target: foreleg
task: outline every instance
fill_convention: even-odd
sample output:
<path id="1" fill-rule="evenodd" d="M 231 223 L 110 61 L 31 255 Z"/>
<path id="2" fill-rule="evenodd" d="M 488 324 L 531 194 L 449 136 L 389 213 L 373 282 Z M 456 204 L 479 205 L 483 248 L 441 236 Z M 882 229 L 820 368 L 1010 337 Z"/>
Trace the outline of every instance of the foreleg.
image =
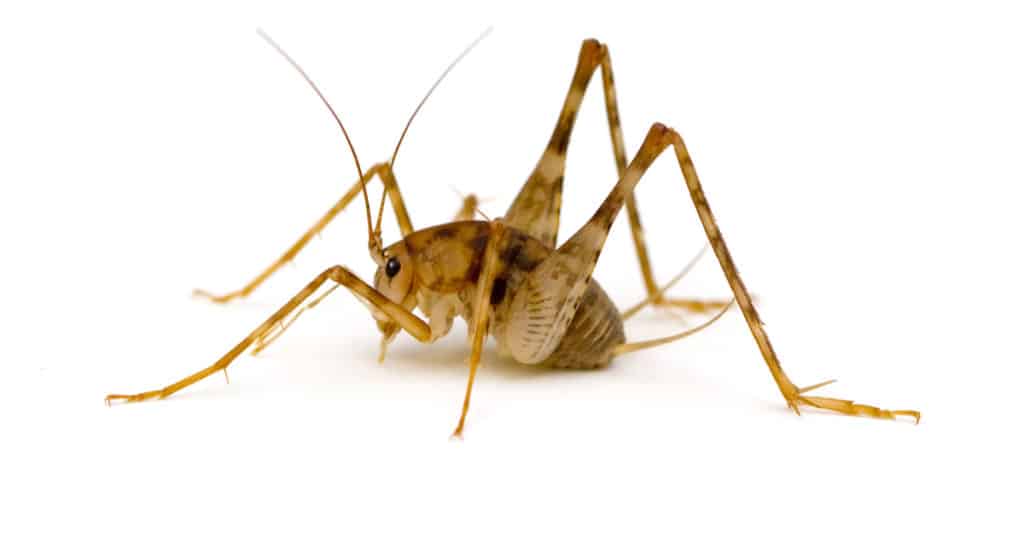
<path id="1" fill-rule="evenodd" d="M 222 357 L 209 366 L 178 381 L 159 389 L 129 395 L 111 394 L 105 398 L 108 404 L 112 401 L 136 402 L 155 398 L 162 399 L 215 373 L 226 369 L 244 351 L 269 333 L 318 289 L 321 285 L 330 280 L 346 287 L 356 295 L 371 304 L 420 341 L 428 341 L 430 337 L 430 330 L 427 324 L 400 305 L 391 301 L 342 266 L 335 266 L 324 271 Z"/>
<path id="2" fill-rule="evenodd" d="M 198 289 L 193 292 L 196 297 L 205 298 L 217 303 L 224 303 L 248 296 L 278 270 L 296 257 L 300 251 L 332 221 L 361 191 L 361 182 L 356 182 L 326 213 L 274 262 L 241 288 L 225 294 L 216 294 Z M 368 170 L 363 179 L 368 182 L 379 176 L 390 200 L 403 236 L 408 235 L 413 229 L 405 204 L 389 164 L 378 164 Z"/>

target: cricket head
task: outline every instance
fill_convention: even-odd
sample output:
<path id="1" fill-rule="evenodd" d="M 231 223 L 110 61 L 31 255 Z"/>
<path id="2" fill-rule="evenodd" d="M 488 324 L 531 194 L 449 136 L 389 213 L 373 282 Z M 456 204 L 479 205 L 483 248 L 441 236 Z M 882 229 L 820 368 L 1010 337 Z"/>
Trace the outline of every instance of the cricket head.
<path id="1" fill-rule="evenodd" d="M 378 267 L 374 279 L 375 289 L 393 302 L 411 311 L 416 305 L 414 264 L 403 241 L 384 249 L 381 234 L 381 223 L 386 195 L 383 191 L 378 209 L 376 225 L 374 225 L 366 185 L 368 177 L 363 171 L 350 136 L 338 115 L 317 86 L 297 62 L 263 31 L 259 29 L 258 34 L 280 54 L 305 80 L 327 109 L 340 129 L 351 155 L 360 180 L 367 224 L 369 254 Z M 432 93 L 446 76 L 462 58 L 490 33 L 490 27 L 478 37 L 448 66 L 419 103 L 407 121 L 388 163 L 388 173 L 393 168 L 400 148 L 414 119 Z M 377 307 L 371 307 L 379 328 L 384 335 L 384 345 L 399 331 L 399 325 Z"/>
<path id="2" fill-rule="evenodd" d="M 417 305 L 416 288 L 416 264 L 410 255 L 406 243 L 402 241 L 383 249 L 380 253 L 380 260 L 377 265 L 377 271 L 374 275 L 374 288 L 392 302 L 400 305 L 408 311 L 412 312 Z M 385 345 L 398 333 L 399 327 L 391 318 L 377 307 L 373 305 L 372 312 L 377 323 L 377 328 L 383 336 L 383 341 Z"/>
<path id="3" fill-rule="evenodd" d="M 411 311 L 417 304 L 415 288 L 415 264 L 406 247 L 403 240 L 388 247 L 382 251 L 382 261 L 379 265 L 374 276 L 374 285 L 375 289 L 394 303 L 399 304 L 404 308 Z M 382 322 L 390 322 L 387 316 L 375 310 L 374 315 L 380 328 Z M 382 333 L 386 330 L 381 327 Z"/>

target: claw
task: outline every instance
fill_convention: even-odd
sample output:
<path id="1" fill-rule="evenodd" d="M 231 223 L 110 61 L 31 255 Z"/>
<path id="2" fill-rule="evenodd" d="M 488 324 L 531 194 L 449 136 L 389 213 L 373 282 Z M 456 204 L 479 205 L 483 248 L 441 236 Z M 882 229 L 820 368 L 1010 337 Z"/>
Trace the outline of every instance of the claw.
<path id="1" fill-rule="evenodd" d="M 913 410 L 890 410 L 868 405 L 856 403 L 850 400 L 813 396 L 804 396 L 805 393 L 836 382 L 837 380 L 833 379 L 806 387 L 796 389 L 794 395 L 786 395 L 787 403 L 799 416 L 800 412 L 798 406 L 803 405 L 853 416 L 863 416 L 881 419 L 895 419 L 899 416 L 906 416 L 914 419 L 916 426 L 920 421 L 921 415 L 919 411 Z"/>

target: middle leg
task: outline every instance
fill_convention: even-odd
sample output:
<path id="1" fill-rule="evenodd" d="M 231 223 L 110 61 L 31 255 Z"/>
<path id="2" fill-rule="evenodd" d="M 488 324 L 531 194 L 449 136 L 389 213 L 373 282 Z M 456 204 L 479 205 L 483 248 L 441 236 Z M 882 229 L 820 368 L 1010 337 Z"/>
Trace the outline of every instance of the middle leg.
<path id="1" fill-rule="evenodd" d="M 479 207 L 480 202 L 478 197 L 474 194 L 470 194 L 464 197 L 461 205 L 454 217 L 452 221 L 464 221 L 473 219 Z"/>
<path id="2" fill-rule="evenodd" d="M 460 417 L 456 428 L 452 436 L 456 438 L 461 438 L 469 406 L 476 373 L 479 365 L 483 344 L 488 334 L 490 320 L 489 315 L 491 307 L 490 299 L 493 287 L 500 268 L 499 247 L 503 240 L 504 230 L 504 224 L 500 219 L 490 222 L 490 236 L 484 254 L 473 300 L 473 310 L 471 332 L 471 351 L 469 363 L 469 375 Z"/>
<path id="3" fill-rule="evenodd" d="M 694 313 L 706 313 L 717 308 L 724 307 L 731 302 L 727 300 L 703 300 L 664 298 L 664 294 L 683 278 L 691 270 L 706 251 L 708 247 L 704 247 L 682 270 L 663 286 L 657 289 L 656 293 L 649 296 L 635 305 L 627 308 L 621 312 L 623 319 L 628 319 L 648 305 L 682 308 Z"/>

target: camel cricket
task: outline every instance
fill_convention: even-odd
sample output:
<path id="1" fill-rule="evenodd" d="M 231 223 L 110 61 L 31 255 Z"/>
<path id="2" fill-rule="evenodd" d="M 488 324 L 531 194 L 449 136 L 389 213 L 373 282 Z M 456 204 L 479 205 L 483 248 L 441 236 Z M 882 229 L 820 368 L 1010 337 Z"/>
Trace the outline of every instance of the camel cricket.
<path id="1" fill-rule="evenodd" d="M 363 173 L 347 131 L 327 100 L 299 65 L 265 34 L 259 33 L 303 76 L 334 117 L 354 158 L 359 180 L 325 215 L 273 264 L 239 291 L 219 296 L 200 291 L 196 294 L 220 303 L 247 296 L 279 268 L 289 261 L 362 191 L 366 213 L 370 255 L 377 266 L 372 287 L 340 264 L 326 269 L 233 348 L 208 367 L 160 389 L 130 395 L 110 394 L 105 400 L 132 402 L 165 397 L 227 367 L 251 345 L 257 353 L 278 336 L 305 310 L 312 307 L 339 286 L 344 286 L 369 308 L 382 335 L 380 359 L 398 332 L 403 330 L 422 343 L 430 343 L 447 334 L 456 315 L 467 321 L 471 343 L 468 383 L 454 436 L 461 436 L 486 335 L 496 338 L 499 353 L 527 365 L 580 369 L 606 366 L 616 356 L 682 339 L 714 323 L 735 301 L 742 313 L 766 365 L 788 406 L 798 414 L 802 405 L 846 414 L 888 419 L 903 416 L 919 421 L 920 413 L 913 410 L 888 410 L 840 399 L 805 395 L 833 381 L 797 388 L 783 370 L 714 217 L 685 144 L 677 131 L 658 123 L 652 125 L 634 158 L 627 162 L 608 47 L 595 40 L 583 41 L 573 79 L 551 137 L 535 168 L 503 217 L 485 221 L 474 220 L 476 197 L 468 196 L 452 223 L 416 230 L 413 226 L 393 172 L 399 147 L 419 109 L 448 72 L 480 41 L 482 35 L 443 72 L 411 116 L 389 161 L 373 166 Z M 660 289 L 653 276 L 633 190 L 655 159 L 670 147 L 674 153 L 686 187 L 711 247 L 731 288 L 734 300 L 723 302 L 666 298 L 665 292 L 679 277 Z M 618 174 L 618 181 L 590 219 L 560 246 L 557 242 L 566 151 L 584 92 L 597 68 L 601 71 L 606 111 Z M 612 224 L 624 204 L 648 297 L 644 302 L 621 313 L 592 275 Z M 681 308 L 699 313 L 719 309 L 716 315 L 699 326 L 665 338 L 626 343 L 622 321 L 646 305 Z M 385 199 L 389 199 L 402 234 L 402 239 L 384 248 L 380 232 Z M 374 226 L 365 183 L 379 177 L 384 187 Z M 327 281 L 335 283 L 325 294 L 299 308 Z M 426 321 L 413 313 L 418 307 Z"/>

